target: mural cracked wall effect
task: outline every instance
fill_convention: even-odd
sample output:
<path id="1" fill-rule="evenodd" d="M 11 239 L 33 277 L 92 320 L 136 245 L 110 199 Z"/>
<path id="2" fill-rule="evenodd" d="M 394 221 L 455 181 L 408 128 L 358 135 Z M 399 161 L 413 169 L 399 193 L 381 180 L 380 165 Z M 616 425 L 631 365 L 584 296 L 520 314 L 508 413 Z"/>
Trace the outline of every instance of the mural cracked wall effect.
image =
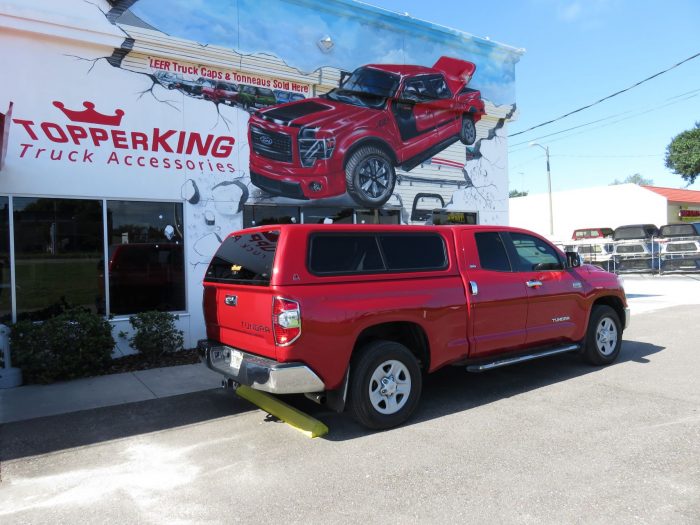
<path id="1" fill-rule="evenodd" d="M 513 100 L 513 67 L 516 60 L 504 58 L 495 51 L 484 53 L 481 42 L 447 35 L 406 39 L 402 29 L 372 19 L 372 9 L 362 14 L 370 18 L 362 23 L 346 15 L 326 12 L 309 13 L 309 7 L 290 2 L 277 2 L 271 12 L 252 1 L 224 2 L 214 0 L 200 3 L 196 11 L 186 2 L 177 2 L 167 14 L 152 0 L 131 0 L 117 4 L 105 16 L 125 33 L 124 43 L 106 60 L 113 66 L 149 77 L 150 85 L 136 96 L 150 98 L 182 114 L 183 123 L 196 121 L 216 132 L 235 136 L 234 172 L 223 174 L 207 170 L 189 170 L 180 192 L 186 206 L 190 264 L 205 265 L 225 235 L 242 226 L 242 207 L 244 203 L 312 204 L 342 206 L 364 204 L 342 192 L 307 201 L 285 198 L 293 195 L 270 192 L 269 181 L 250 183 L 251 160 L 266 144 L 248 145 L 248 124 L 252 111 L 290 102 L 315 114 L 312 118 L 299 109 L 290 119 L 323 128 L 322 109 L 304 106 L 305 101 L 334 87 L 327 79 L 369 63 L 432 64 L 444 55 L 461 56 L 476 62 L 476 73 L 468 88 L 481 90 L 488 120 L 477 121 L 475 140 L 465 146 L 458 143 L 418 159 L 417 170 L 410 163 L 396 167 L 396 185 L 388 203 L 402 203 L 404 221 L 409 221 L 414 196 L 426 188 L 439 195 L 449 210 L 480 210 L 482 223 L 507 221 L 507 165 L 502 126 L 516 112 Z M 168 38 L 171 51 L 150 57 L 140 49 L 157 33 Z M 336 45 L 331 53 L 324 52 L 317 40 L 331 34 Z M 212 113 L 198 110 L 202 104 L 215 108 L 215 119 L 205 121 Z M 317 145 L 329 148 L 335 144 L 313 136 Z M 406 125 L 419 128 L 422 115 Z M 201 66 L 212 62 L 212 55 L 217 57 L 217 67 Z M 186 59 L 180 51 L 184 44 L 189 46 Z M 255 62 L 267 65 L 267 69 L 256 69 Z M 374 46 L 366 46 L 370 33 Z"/>

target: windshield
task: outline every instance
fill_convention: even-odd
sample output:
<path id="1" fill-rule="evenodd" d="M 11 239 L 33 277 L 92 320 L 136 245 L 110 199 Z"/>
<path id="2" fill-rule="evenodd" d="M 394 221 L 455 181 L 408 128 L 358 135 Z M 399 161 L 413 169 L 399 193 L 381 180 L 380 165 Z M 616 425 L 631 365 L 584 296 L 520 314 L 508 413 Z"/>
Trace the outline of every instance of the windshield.
<path id="1" fill-rule="evenodd" d="M 386 103 L 386 99 L 395 96 L 400 79 L 401 78 L 397 75 L 375 69 L 366 67 L 357 69 L 340 88 L 333 90 L 326 96 L 332 100 L 343 102 L 364 107 L 377 108 L 381 107 Z"/>

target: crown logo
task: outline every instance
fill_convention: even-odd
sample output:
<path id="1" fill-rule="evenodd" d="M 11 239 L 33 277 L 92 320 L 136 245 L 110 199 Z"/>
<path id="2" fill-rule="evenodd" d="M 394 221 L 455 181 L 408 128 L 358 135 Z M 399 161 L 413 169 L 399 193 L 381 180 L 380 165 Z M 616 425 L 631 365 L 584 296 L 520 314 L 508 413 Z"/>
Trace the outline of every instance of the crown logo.
<path id="1" fill-rule="evenodd" d="M 124 111 L 120 109 L 116 109 L 114 115 L 106 115 L 95 111 L 95 107 L 94 103 L 84 100 L 83 105 L 86 109 L 83 111 L 77 111 L 66 109 L 63 103 L 58 101 L 54 101 L 53 105 L 62 111 L 70 121 L 78 122 L 112 126 L 119 126 L 124 115 Z"/>

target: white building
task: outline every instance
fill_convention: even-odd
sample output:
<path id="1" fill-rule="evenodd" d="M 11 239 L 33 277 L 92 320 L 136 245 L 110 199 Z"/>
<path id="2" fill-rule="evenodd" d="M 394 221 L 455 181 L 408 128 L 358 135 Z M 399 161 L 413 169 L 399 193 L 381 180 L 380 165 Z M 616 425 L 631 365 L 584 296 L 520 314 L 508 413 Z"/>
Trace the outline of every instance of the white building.
<path id="1" fill-rule="evenodd" d="M 632 184 L 620 184 L 607 186 L 556 192 L 552 192 L 553 234 L 550 230 L 549 197 L 547 193 L 510 198 L 510 225 L 529 229 L 562 242 L 571 239 L 573 230 L 590 227 L 606 227 L 613 228 L 628 224 L 654 224 L 658 226 L 685 221 L 700 221 L 700 191 L 665 188 Z"/>

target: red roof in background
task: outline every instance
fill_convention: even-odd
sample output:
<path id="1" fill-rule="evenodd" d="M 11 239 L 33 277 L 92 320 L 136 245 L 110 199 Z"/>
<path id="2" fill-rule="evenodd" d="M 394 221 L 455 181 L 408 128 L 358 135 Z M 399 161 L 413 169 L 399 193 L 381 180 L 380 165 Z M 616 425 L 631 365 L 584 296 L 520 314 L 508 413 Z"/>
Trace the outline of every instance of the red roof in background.
<path id="1" fill-rule="evenodd" d="M 693 203 L 700 204 L 700 191 L 695 190 L 679 189 L 659 187 L 649 186 L 642 186 L 642 187 L 665 197 L 672 202 Z"/>

